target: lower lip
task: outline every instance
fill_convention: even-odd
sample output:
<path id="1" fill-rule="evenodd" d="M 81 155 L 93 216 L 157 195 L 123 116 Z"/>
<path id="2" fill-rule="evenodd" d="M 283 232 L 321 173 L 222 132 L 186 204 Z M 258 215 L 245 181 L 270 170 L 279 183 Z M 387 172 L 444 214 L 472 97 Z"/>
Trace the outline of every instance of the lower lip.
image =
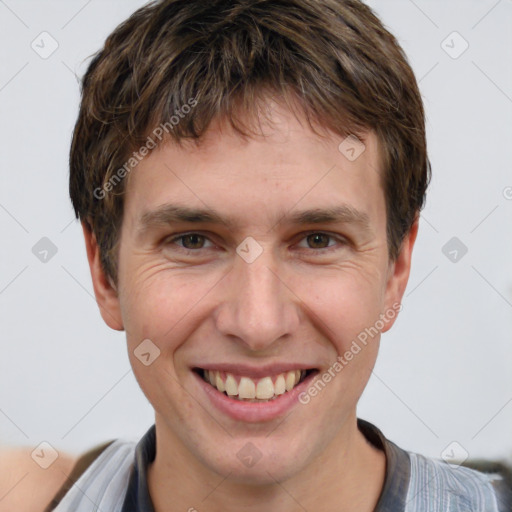
<path id="1" fill-rule="evenodd" d="M 229 397 L 204 381 L 204 379 L 194 371 L 193 372 L 201 387 L 209 398 L 213 405 L 223 413 L 235 420 L 247 422 L 261 422 L 270 421 L 285 415 L 293 406 L 299 402 L 298 398 L 301 393 L 306 390 L 317 373 L 316 371 L 310 374 L 299 384 L 290 391 L 286 392 L 274 399 L 266 402 L 248 402 L 235 399 Z"/>

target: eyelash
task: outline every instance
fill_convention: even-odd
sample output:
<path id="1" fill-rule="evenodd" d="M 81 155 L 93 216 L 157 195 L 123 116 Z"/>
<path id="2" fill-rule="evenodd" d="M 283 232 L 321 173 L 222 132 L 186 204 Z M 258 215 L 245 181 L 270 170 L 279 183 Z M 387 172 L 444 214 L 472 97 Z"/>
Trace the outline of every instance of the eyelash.
<path id="1" fill-rule="evenodd" d="M 303 234 L 301 241 L 312 235 L 322 235 L 326 236 L 331 240 L 337 240 L 341 244 L 347 246 L 349 242 L 345 238 L 333 235 L 332 234 L 320 231 L 311 231 Z M 166 245 L 174 243 L 179 240 L 182 240 L 186 237 L 192 235 L 197 235 L 211 242 L 207 236 L 199 232 L 189 232 L 174 236 L 171 238 L 167 238 L 164 242 Z M 319 248 L 320 249 L 308 248 L 309 249 L 318 252 L 327 253 L 338 248 L 335 246 L 327 246 L 329 247 Z M 206 248 L 202 247 L 197 249 L 188 249 L 179 245 L 178 247 L 180 250 L 185 252 L 188 254 L 195 253 Z"/>

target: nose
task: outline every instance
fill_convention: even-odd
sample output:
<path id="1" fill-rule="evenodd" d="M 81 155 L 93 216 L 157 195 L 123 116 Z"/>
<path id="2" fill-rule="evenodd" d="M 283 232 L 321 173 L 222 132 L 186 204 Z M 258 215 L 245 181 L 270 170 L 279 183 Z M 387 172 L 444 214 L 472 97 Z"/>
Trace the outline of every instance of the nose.
<path id="1" fill-rule="evenodd" d="M 268 251 L 264 251 L 255 262 L 248 263 L 241 258 L 237 259 L 225 285 L 226 294 L 224 299 L 216 311 L 216 327 L 225 336 L 234 337 L 253 351 L 264 351 L 269 348 L 280 339 L 295 332 L 299 324 L 300 318 L 299 299 L 295 296 L 279 270 Z"/>

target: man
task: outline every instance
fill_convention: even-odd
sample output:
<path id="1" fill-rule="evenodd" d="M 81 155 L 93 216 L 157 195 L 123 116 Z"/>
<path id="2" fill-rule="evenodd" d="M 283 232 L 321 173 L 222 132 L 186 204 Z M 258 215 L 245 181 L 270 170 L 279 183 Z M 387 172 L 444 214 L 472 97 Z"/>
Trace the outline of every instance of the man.
<path id="1" fill-rule="evenodd" d="M 423 107 L 415 78 L 398 44 L 365 4 L 354 0 L 222 1 L 166 0 L 144 6 L 112 33 L 89 67 L 83 82 L 82 102 L 71 149 L 70 191 L 75 211 L 82 224 L 96 298 L 104 321 L 113 329 L 126 331 L 128 350 L 134 374 L 155 411 L 155 424 L 136 446 L 120 439 L 101 446 L 76 463 L 53 473 L 46 503 L 21 499 L 18 509 L 69 511 L 295 511 L 510 511 L 509 496 L 499 475 L 485 474 L 406 452 L 387 440 L 376 427 L 356 417 L 356 407 L 376 360 L 381 333 L 390 329 L 400 310 L 430 172 L 426 148 Z"/>

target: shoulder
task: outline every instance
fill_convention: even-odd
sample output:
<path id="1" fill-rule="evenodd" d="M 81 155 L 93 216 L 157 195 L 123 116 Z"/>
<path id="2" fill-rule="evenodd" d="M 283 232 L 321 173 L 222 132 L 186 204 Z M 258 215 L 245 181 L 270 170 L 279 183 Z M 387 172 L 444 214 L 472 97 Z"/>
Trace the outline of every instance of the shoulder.
<path id="1" fill-rule="evenodd" d="M 32 512 L 43 511 L 46 505 L 59 490 L 71 473 L 77 458 L 73 455 L 59 452 L 56 459 L 45 469 L 47 463 L 39 464 L 32 458 L 33 448 L 24 448 L 8 449 L 2 448 L 0 452 L 0 512 L 11 512 L 15 510 L 19 512 Z"/>
<path id="2" fill-rule="evenodd" d="M 414 453 L 409 453 L 411 464 L 411 476 L 408 496 L 408 500 L 413 500 L 417 505 L 419 510 L 429 506 L 436 510 L 483 510 L 491 512 L 499 512 L 506 510 L 510 499 L 508 476 L 502 472 L 497 471 L 489 472 L 483 472 L 473 468 L 451 464 L 441 460 L 430 458 Z"/>

